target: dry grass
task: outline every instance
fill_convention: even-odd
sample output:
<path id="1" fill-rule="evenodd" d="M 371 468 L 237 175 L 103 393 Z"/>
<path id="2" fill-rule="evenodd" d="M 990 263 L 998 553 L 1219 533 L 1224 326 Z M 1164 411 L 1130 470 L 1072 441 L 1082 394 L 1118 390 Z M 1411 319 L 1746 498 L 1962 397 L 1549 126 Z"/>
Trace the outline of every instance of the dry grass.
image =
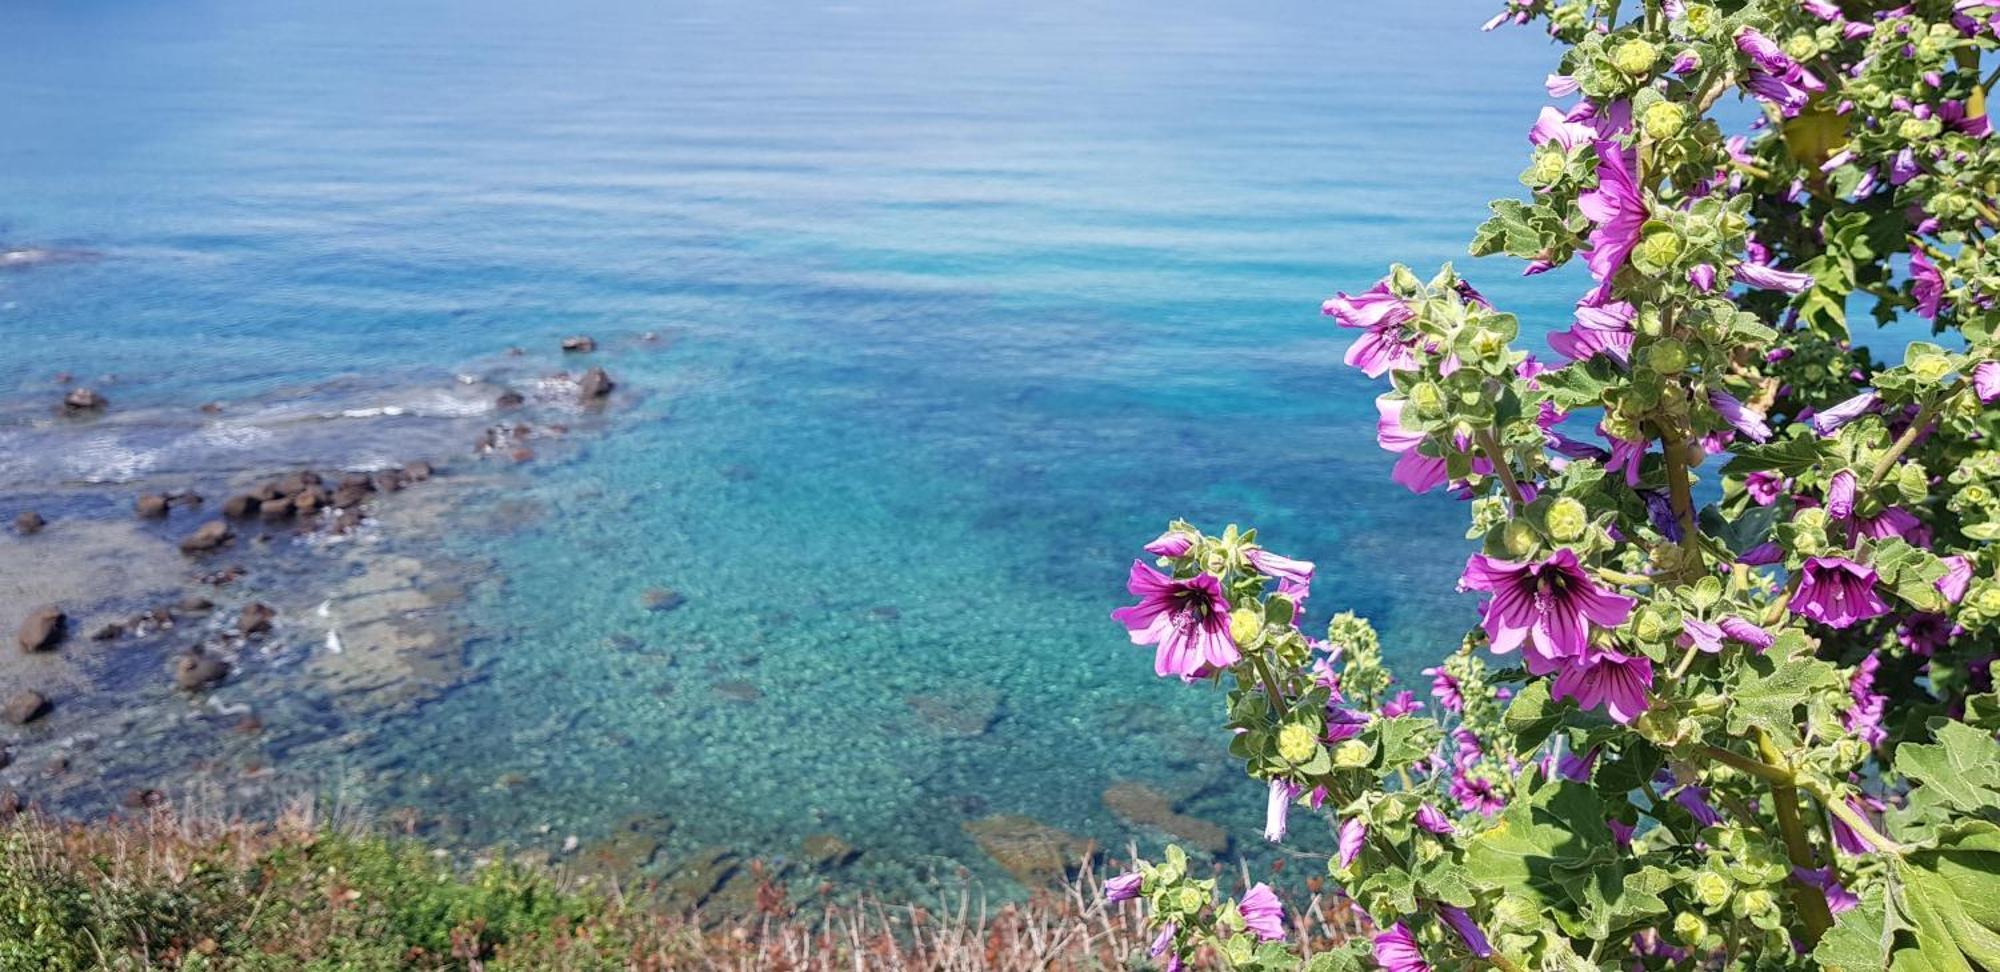
<path id="1" fill-rule="evenodd" d="M 252 822 L 201 812 L 157 810 L 139 816 L 89 824 L 66 823 L 24 813 L 0 827 L 0 970 L 153 969 L 773 970 L 799 972 L 1143 969 L 1149 938 L 1135 905 L 1104 906 L 1099 875 L 1087 867 L 1071 883 L 1021 902 L 992 905 L 970 892 L 922 906 L 869 900 L 794 909 L 774 883 L 759 891 L 756 914 L 723 918 L 664 908 L 645 895 L 595 889 L 557 870 L 506 863 L 456 870 L 420 845 L 380 836 L 351 817 L 330 819 L 301 802 L 274 821 Z M 1316 897 L 1300 912 L 1300 936 L 1324 946 L 1359 932 L 1351 911 Z"/>

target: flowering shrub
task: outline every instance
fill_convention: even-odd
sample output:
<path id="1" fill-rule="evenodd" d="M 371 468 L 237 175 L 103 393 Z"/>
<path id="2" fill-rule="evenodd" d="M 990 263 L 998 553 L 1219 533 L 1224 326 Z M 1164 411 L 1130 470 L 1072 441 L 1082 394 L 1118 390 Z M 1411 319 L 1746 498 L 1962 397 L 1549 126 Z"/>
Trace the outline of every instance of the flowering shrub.
<path id="1" fill-rule="evenodd" d="M 1593 282 L 1545 353 L 1518 348 L 1520 327 L 1448 266 L 1427 280 L 1399 265 L 1369 289 L 1328 299 L 1324 312 L 1358 334 L 1345 360 L 1385 384 L 1377 436 L 1404 487 L 1451 490 L 1469 504 L 1471 550 L 1459 585 L 1482 619 L 1429 676 L 1429 699 L 1395 689 L 1369 624 L 1347 613 L 1308 623 L 1312 565 L 1265 550 L 1255 532 L 1173 523 L 1130 572 L 1136 603 L 1115 613 L 1165 676 L 1226 685 L 1230 752 L 1268 792 L 1267 839 L 1284 842 L 1297 806 L 1331 818 L 1327 875 L 1374 918 L 1374 940 L 1308 957 L 1289 945 L 1283 905 L 1261 884 L 1233 901 L 1190 873 L 1178 849 L 1108 886 L 1113 897 L 1143 899 L 1159 933 L 1151 951 L 1170 969 L 1207 950 L 1236 968 L 1731 968 L 2000 969 L 2000 705 L 1990 669 L 2000 648 L 2000 467 L 1996 325 L 2000 325 L 2000 155 L 1989 136 L 1981 58 L 2000 45 L 2000 0 L 1512 1 L 1491 26 L 1541 21 L 1565 52 L 1533 128 L 1522 198 L 1496 201 L 1470 252 L 1523 258 L 1533 275 L 1580 258 Z M 1859 311 L 1923 334 L 1892 361 L 1849 342 Z M 1726 98 L 1755 120 L 1733 133 L 1711 114 Z"/>

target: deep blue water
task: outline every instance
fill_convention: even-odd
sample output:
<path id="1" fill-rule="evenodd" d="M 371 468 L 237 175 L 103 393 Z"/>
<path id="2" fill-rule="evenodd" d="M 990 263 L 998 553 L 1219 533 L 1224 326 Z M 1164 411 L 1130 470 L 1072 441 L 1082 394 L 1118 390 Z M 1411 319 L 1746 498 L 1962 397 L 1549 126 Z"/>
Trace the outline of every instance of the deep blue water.
<path id="1" fill-rule="evenodd" d="M 1561 326 L 1576 280 L 1462 256 L 1487 199 L 1514 194 L 1551 49 L 1532 32 L 1479 33 L 1486 0 L 1367 5 L 1329 2 L 572 3 L 195 0 L 171 4 L 13 0 L 0 15 L 0 243 L 89 248 L 105 258 L 0 274 L 0 399 L 46 396 L 53 371 L 115 376 L 120 407 L 243 399 L 326 379 L 399 381 L 589 331 L 637 404 L 571 463 L 528 467 L 529 487 L 552 514 L 504 540 L 467 539 L 505 584 L 479 601 L 481 680 L 418 712 L 342 760 L 427 778 L 422 790 L 387 783 L 371 800 L 447 807 L 492 835 L 596 831 L 639 811 L 673 817 L 678 845 L 788 846 L 802 834 L 832 829 L 858 844 L 875 879 L 991 867 L 958 827 L 968 816 L 1018 811 L 1118 846 L 1128 836 L 1098 801 L 1109 782 L 1146 779 L 1253 842 L 1262 796 L 1224 761 L 1215 693 L 1163 682 L 1110 620 L 1131 556 L 1172 517 L 1257 525 L 1270 548 L 1319 562 L 1314 616 L 1351 608 L 1376 618 L 1405 677 L 1455 644 L 1473 605 L 1450 591 L 1466 550 L 1456 503 L 1404 494 L 1372 440 L 1374 387 L 1339 362 L 1347 339 L 1317 313 L 1322 296 L 1366 287 L 1394 259 L 1426 272 L 1450 259 L 1533 329 Z M 995 711 L 987 733 L 965 739 L 931 731 L 906 701 L 922 693 Z M 673 651 L 673 666 L 604 647 L 621 633 Z M 687 594 L 679 611 L 646 613 L 639 592 L 663 584 Z M 522 746 L 515 729 L 572 717 L 563 734 Z M 711 690 L 722 680 L 749 681 L 762 697 L 746 703 Z M 491 786 L 510 771 L 539 781 L 525 793 Z M 662 351 L 631 349 L 647 330 L 668 338 Z"/>

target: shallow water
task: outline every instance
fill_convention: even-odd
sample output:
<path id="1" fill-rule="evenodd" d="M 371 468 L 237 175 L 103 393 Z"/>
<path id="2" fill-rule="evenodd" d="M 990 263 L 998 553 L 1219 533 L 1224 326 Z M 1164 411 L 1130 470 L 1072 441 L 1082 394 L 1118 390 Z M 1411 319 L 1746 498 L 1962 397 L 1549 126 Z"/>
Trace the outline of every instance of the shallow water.
<path id="1" fill-rule="evenodd" d="M 286 3 L 198 0 L 166 6 L 15 2 L 0 44 L 0 243 L 90 250 L 100 257 L 0 272 L 0 477 L 21 491 L 188 468 L 193 447 L 237 449 L 234 469 L 300 448 L 174 438 L 70 449 L 44 415 L 56 370 L 74 371 L 125 410 L 183 410 L 210 400 L 370 409 L 487 369 L 512 344 L 549 369 L 561 334 L 594 333 L 626 405 L 567 462 L 528 465 L 518 486 L 544 513 L 520 531 L 464 533 L 449 551 L 492 567 L 473 604 L 479 679 L 341 750 L 335 733 L 291 753 L 369 801 L 468 820 L 471 842 L 599 833 L 638 813 L 674 820 L 673 847 L 787 851 L 802 835 L 831 830 L 862 849 L 853 877 L 891 886 L 961 871 L 1001 881 L 960 824 L 1016 812 L 1117 847 L 1133 836 L 1099 801 L 1113 781 L 1147 780 L 1252 844 L 1262 796 L 1224 761 L 1215 693 L 1164 683 L 1110 620 L 1130 558 L 1170 518 L 1258 524 L 1269 547 L 1320 563 L 1313 615 L 1351 608 L 1375 617 L 1406 677 L 1454 644 L 1473 607 L 1450 590 L 1465 551 L 1455 504 L 1402 493 L 1372 440 L 1374 387 L 1339 363 L 1347 340 L 1317 314 L 1320 297 L 1367 286 L 1391 259 L 1425 270 L 1457 258 L 1490 197 L 1513 194 L 1550 49 L 1530 32 L 1477 33 L 1489 4 L 1105 3 Z M 1471 278 L 1536 330 L 1559 324 L 1577 283 L 1568 271 L 1523 282 L 1512 263 L 1477 263 Z M 642 594 L 661 586 L 686 597 L 677 610 L 648 611 Z"/>

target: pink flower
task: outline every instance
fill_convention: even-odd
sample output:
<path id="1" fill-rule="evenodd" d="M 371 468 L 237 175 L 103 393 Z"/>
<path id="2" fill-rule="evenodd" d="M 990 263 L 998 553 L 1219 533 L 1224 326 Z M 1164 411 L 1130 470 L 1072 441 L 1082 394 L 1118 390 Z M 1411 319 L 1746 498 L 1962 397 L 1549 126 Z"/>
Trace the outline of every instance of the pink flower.
<path id="1" fill-rule="evenodd" d="M 1270 780 L 1264 834 L 1267 841 L 1278 843 L 1284 840 L 1288 832 L 1288 816 L 1291 804 L 1303 787 L 1286 779 Z"/>
<path id="2" fill-rule="evenodd" d="M 1112 618 L 1126 625 L 1133 644 L 1156 644 L 1156 672 L 1161 676 L 1176 675 L 1191 681 L 1211 671 L 1232 665 L 1241 658 L 1230 630 L 1230 607 L 1215 576 L 1205 574 L 1178 581 L 1135 559 L 1128 580 L 1128 592 L 1141 598 L 1140 603 L 1113 611 Z"/>
<path id="3" fill-rule="evenodd" d="M 1269 886 L 1260 882 L 1251 888 L 1238 902 L 1238 909 L 1248 930 L 1262 941 L 1282 941 L 1286 936 L 1282 904 Z"/>
<path id="4" fill-rule="evenodd" d="M 1979 363 L 1973 368 L 1973 383 L 1975 392 L 1981 403 L 1988 404 L 2000 398 L 2000 361 L 1986 360 Z"/>
<path id="5" fill-rule="evenodd" d="M 1311 585 L 1316 566 L 1311 562 L 1285 557 L 1257 547 L 1252 547 L 1245 554 L 1246 558 L 1257 571 L 1281 582 L 1281 589 L 1288 587 L 1294 590 L 1301 590 Z"/>
<path id="6" fill-rule="evenodd" d="M 1414 819 L 1417 825 L 1428 832 L 1439 835 L 1449 835 L 1455 832 L 1455 826 L 1436 806 L 1426 803 L 1419 807 Z"/>
<path id="7" fill-rule="evenodd" d="M 1344 821 L 1338 831 L 1338 866 L 1343 870 L 1351 866 L 1364 848 L 1368 831 L 1366 823 L 1359 816 Z"/>
<path id="8" fill-rule="evenodd" d="M 1917 313 L 1926 318 L 1935 320 L 1944 305 L 1945 284 L 1939 270 L 1921 249 L 1911 248 L 1910 253 L 1910 265 L 1912 296 L 1917 302 Z"/>
<path id="9" fill-rule="evenodd" d="M 1477 554 L 1470 558 L 1460 582 L 1462 589 L 1484 590 L 1494 595 L 1485 607 L 1483 625 L 1495 654 L 1506 654 L 1526 646 L 1523 657 L 1531 673 L 1548 674 L 1560 668 L 1565 660 L 1581 657 L 1588 645 L 1590 626 L 1616 627 L 1626 621 L 1634 607 L 1633 599 L 1603 590 L 1582 568 L 1573 551 L 1563 547 L 1543 562 L 1515 563 Z"/>
<path id="10" fill-rule="evenodd" d="M 1792 612 L 1835 628 L 1843 628 L 1888 612 L 1888 606 L 1874 590 L 1879 577 L 1871 567 L 1838 557 L 1817 557 L 1806 560 L 1802 568 L 1800 586 L 1789 604 Z"/>
<path id="11" fill-rule="evenodd" d="M 1493 950 L 1488 940 L 1471 917 L 1465 910 L 1449 905 L 1439 905 L 1439 916 L 1447 926 L 1456 932 L 1469 951 L 1476 956 L 1483 958 L 1490 956 Z"/>
<path id="12" fill-rule="evenodd" d="M 1463 809 L 1491 817 L 1495 816 L 1505 809 L 1506 802 L 1493 781 L 1481 775 L 1460 771 L 1455 774 L 1449 789 L 1450 793 Z"/>
<path id="13" fill-rule="evenodd" d="M 1573 150 L 1596 139 L 1596 132 L 1593 126 L 1569 119 L 1564 113 L 1553 107 L 1544 107 L 1527 135 L 1531 145 L 1539 146 L 1552 141 L 1565 150 Z"/>
<path id="14" fill-rule="evenodd" d="M 1359 296 L 1350 296 L 1342 292 L 1323 303 L 1323 314 L 1335 317 L 1341 326 L 1365 331 L 1347 351 L 1345 362 L 1372 378 L 1380 376 L 1391 369 L 1406 370 L 1415 367 L 1415 359 L 1403 326 L 1415 316 L 1406 303 L 1391 291 L 1385 279 Z"/>
<path id="15" fill-rule="evenodd" d="M 1745 491 L 1758 506 L 1771 506 L 1783 493 L 1786 487 L 1786 479 L 1778 474 L 1765 471 L 1760 471 L 1747 474 L 1744 483 Z"/>
<path id="16" fill-rule="evenodd" d="M 1407 926 L 1400 921 L 1395 923 L 1387 930 L 1375 936 L 1372 943 L 1373 955 L 1377 964 L 1386 972 L 1431 972 L 1431 967 L 1426 961 L 1413 935 Z"/>
<path id="17" fill-rule="evenodd" d="M 1174 558 L 1185 556 L 1193 546 L 1196 538 L 1187 532 L 1170 530 L 1143 546 L 1144 551 L 1160 556 Z"/>
<path id="18" fill-rule="evenodd" d="M 1114 903 L 1132 899 L 1138 896 L 1143 880 L 1143 875 L 1135 872 L 1116 876 L 1106 880 L 1103 887 L 1104 899 L 1106 903 Z"/>
<path id="19" fill-rule="evenodd" d="M 1610 649 L 1592 648 L 1585 659 L 1566 668 L 1557 677 L 1551 689 L 1551 697 L 1557 699 L 1571 698 L 1583 709 L 1594 709 L 1602 706 L 1612 718 L 1628 725 L 1649 707 L 1647 694 L 1653 682 L 1652 663 L 1643 656 L 1628 656 Z"/>
<path id="20" fill-rule="evenodd" d="M 1612 280 L 1638 243 L 1641 229 L 1648 216 L 1643 197 L 1633 177 L 1626 153 L 1615 141 L 1600 141 L 1594 144 L 1599 159 L 1597 187 L 1578 196 L 1578 210 L 1596 226 L 1589 238 L 1590 247 L 1584 254 L 1592 275 L 1601 284 L 1593 295 L 1599 302 L 1608 299 Z"/>
<path id="21" fill-rule="evenodd" d="M 1942 558 L 1947 568 L 1947 574 L 1935 582 L 1935 587 L 1950 602 L 1954 604 L 1961 602 L 1968 590 L 1974 571 L 1971 563 L 1965 556 L 1953 555 Z"/>

